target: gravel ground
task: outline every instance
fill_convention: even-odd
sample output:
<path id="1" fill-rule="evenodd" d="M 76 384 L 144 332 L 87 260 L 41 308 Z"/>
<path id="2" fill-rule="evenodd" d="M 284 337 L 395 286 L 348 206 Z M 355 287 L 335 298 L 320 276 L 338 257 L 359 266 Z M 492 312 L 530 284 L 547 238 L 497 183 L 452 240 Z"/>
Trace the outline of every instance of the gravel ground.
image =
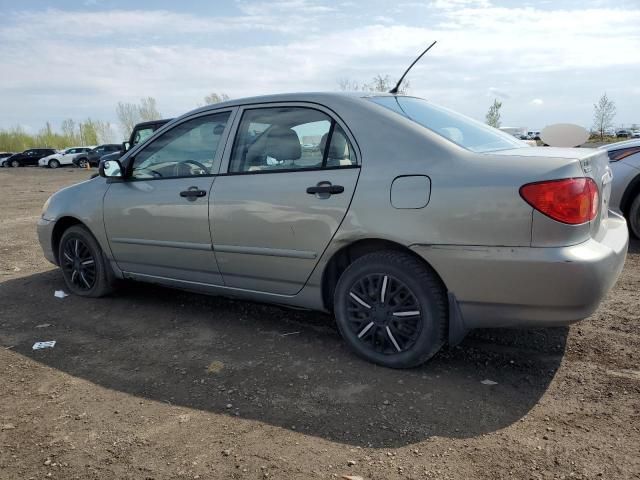
<path id="1" fill-rule="evenodd" d="M 64 288 L 60 273 L 42 257 L 34 227 L 47 195 L 62 187 L 83 180 L 89 173 L 77 169 L 0 169 L 0 479 L 192 479 L 339 478 L 349 474 L 367 479 L 640 478 L 640 378 L 638 321 L 640 317 L 640 242 L 632 243 L 623 276 L 600 309 L 590 318 L 570 328 L 513 331 L 487 330 L 472 332 L 459 347 L 444 351 L 422 368 L 405 371 L 383 369 L 355 358 L 343 345 L 330 316 L 188 293 L 127 282 L 111 297 L 102 299 L 54 298 L 54 290 Z M 54 349 L 32 351 L 33 342 L 56 339 Z"/>

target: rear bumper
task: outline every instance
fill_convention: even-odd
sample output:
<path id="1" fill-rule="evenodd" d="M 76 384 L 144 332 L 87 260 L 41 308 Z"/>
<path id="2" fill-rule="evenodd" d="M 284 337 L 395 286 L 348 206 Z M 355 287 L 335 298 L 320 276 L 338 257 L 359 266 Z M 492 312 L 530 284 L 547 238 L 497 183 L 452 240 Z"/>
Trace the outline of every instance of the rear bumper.
<path id="1" fill-rule="evenodd" d="M 37 223 L 37 233 L 40 244 L 46 259 L 55 265 L 57 265 L 56 259 L 53 250 L 52 243 L 53 233 L 53 229 L 56 222 L 42 218 L 40 218 Z"/>
<path id="2" fill-rule="evenodd" d="M 617 214 L 610 212 L 605 236 L 598 241 L 591 239 L 578 245 L 548 248 L 513 247 L 449 246 L 433 246 L 415 245 L 411 248 L 432 265 L 442 278 L 449 291 L 455 295 L 465 328 L 506 327 L 539 327 L 565 325 L 585 318 L 592 314 L 615 283 L 623 268 L 628 245 L 628 232 L 625 220 Z"/>

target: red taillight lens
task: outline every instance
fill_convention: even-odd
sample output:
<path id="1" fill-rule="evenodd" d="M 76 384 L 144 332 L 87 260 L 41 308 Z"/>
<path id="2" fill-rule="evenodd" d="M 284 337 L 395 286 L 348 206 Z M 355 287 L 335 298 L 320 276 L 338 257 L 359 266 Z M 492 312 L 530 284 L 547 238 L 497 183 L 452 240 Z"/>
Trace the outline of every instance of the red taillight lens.
<path id="1" fill-rule="evenodd" d="M 555 220 L 569 224 L 581 224 L 592 220 L 597 216 L 599 201 L 598 188 L 595 182 L 590 178 L 571 178 L 565 179 L 538 182 L 525 185 L 520 188 L 520 194 L 524 200 L 537 210 Z"/>

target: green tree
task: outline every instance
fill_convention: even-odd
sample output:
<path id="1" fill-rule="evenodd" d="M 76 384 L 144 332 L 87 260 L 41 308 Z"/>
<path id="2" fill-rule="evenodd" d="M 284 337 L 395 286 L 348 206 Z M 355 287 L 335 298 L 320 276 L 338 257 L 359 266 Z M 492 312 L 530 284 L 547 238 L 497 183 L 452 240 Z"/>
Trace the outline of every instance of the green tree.
<path id="1" fill-rule="evenodd" d="M 501 125 L 501 117 L 500 110 L 502 106 L 502 102 L 500 102 L 495 98 L 494 101 L 486 115 L 486 124 L 487 124 L 498 129 Z"/>

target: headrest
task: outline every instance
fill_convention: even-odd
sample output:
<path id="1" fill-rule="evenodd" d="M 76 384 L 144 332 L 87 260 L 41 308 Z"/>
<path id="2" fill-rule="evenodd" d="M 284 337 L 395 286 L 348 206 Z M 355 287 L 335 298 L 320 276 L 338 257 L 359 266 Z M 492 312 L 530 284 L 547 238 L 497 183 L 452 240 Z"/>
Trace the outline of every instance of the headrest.
<path id="1" fill-rule="evenodd" d="M 301 156 L 301 145 L 297 134 L 292 129 L 283 127 L 276 126 L 269 130 L 268 135 L 266 151 L 265 150 L 266 155 L 276 159 L 280 161 L 285 160 L 298 160 Z"/>

